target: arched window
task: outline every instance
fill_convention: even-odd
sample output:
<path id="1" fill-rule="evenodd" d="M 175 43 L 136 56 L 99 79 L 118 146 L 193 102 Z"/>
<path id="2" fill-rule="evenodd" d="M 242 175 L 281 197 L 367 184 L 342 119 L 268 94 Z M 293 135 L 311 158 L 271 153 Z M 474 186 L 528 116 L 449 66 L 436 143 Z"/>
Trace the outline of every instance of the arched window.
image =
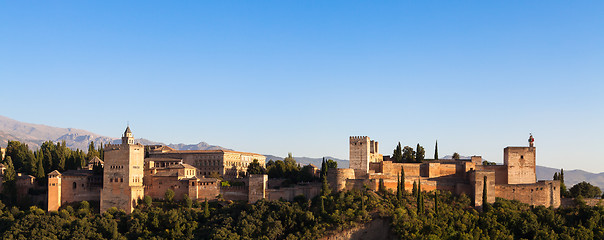
<path id="1" fill-rule="evenodd" d="M 76 189 L 77 187 L 77 186 L 76 182 L 73 182 L 73 189 Z"/>

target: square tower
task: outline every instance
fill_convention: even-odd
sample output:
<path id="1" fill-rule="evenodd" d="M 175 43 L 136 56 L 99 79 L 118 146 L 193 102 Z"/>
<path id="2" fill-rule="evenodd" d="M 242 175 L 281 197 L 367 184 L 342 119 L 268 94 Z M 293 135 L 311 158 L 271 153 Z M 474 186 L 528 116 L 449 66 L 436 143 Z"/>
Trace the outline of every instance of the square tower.
<path id="1" fill-rule="evenodd" d="M 105 161 L 104 165 L 103 186 L 101 193 L 101 213 L 112 207 L 124 210 L 128 213 L 131 213 L 136 205 L 138 199 L 142 199 L 144 195 L 143 179 L 144 173 L 144 146 L 141 144 L 135 144 L 129 126 L 123 135 L 121 144 L 106 144 L 104 150 L 104 155 Z"/>
<path id="2" fill-rule="evenodd" d="M 369 137 L 365 136 L 350 136 L 350 151 L 349 160 L 350 168 L 355 169 L 355 173 L 356 172 L 363 174 L 367 174 L 369 169 L 369 164 L 371 160 L 371 142 Z"/>
<path id="3" fill-rule="evenodd" d="M 536 148 L 532 146 L 530 147 L 506 147 L 504 150 L 504 163 L 507 167 L 507 174 L 508 184 L 529 184 L 536 183 Z"/>

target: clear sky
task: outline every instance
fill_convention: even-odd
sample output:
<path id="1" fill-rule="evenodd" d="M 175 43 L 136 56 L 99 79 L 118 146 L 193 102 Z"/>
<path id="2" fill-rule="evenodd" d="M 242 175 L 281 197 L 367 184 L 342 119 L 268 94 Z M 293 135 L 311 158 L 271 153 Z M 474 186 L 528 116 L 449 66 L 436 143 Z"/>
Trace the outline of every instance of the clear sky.
<path id="1" fill-rule="evenodd" d="M 586 1 L 284 1 L 0 1 L 0 114 L 20 121 L 85 129 L 105 136 L 120 137 L 128 120 L 135 136 L 167 143 L 195 143 L 202 141 L 238 150 L 285 156 L 289 151 L 298 156 L 319 157 L 327 155 L 348 159 L 348 136 L 366 135 L 380 142 L 380 153 L 390 154 L 398 141 L 405 145 L 424 145 L 429 158 L 433 155 L 434 143 L 438 138 L 440 154 L 481 155 L 489 161 L 502 162 L 504 146 L 527 145 L 528 133 L 533 133 L 538 148 L 537 165 L 604 172 L 604 1 Z"/>

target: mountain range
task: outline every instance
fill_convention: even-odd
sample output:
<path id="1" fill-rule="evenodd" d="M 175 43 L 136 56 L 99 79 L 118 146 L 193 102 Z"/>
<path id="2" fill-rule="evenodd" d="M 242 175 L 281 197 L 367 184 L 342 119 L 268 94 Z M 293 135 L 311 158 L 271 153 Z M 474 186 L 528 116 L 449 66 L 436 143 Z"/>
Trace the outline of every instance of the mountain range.
<path id="1" fill-rule="evenodd" d="M 60 128 L 39 124 L 25 123 L 4 116 L 0 116 L 0 146 L 6 147 L 8 140 L 20 141 L 27 144 L 33 149 L 37 149 L 44 142 L 49 140 L 55 142 L 64 141 L 69 148 L 87 150 L 90 142 L 94 140 L 95 144 L 116 143 L 121 142 L 121 139 L 103 136 L 84 130 L 72 128 Z M 565 173 L 565 182 L 568 188 L 577 183 L 585 181 L 604 189 L 604 173 L 592 173 L 581 170 L 567 170 Z M 165 145 L 178 150 L 231 150 L 220 146 L 212 145 L 202 141 L 197 144 L 166 144 L 150 140 L 140 138 L 135 141 L 145 145 Z M 537 179 L 542 180 L 550 180 L 558 169 L 542 166 L 537 166 L 536 171 Z M 303 165 L 312 164 L 318 167 L 321 167 L 322 158 L 298 157 L 294 156 L 297 162 Z M 326 156 L 325 158 L 334 160 L 338 163 L 338 167 L 346 168 L 350 165 L 348 160 Z M 283 158 L 275 155 L 265 155 L 267 160 L 283 160 Z M 443 159 L 451 158 L 451 156 L 445 156 Z"/>

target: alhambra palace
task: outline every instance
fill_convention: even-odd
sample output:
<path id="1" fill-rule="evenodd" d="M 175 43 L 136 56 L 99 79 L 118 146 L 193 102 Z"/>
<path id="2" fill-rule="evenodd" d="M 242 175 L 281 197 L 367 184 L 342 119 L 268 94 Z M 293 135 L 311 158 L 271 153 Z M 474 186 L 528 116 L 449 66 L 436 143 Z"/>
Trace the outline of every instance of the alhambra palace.
<path id="1" fill-rule="evenodd" d="M 282 199 L 291 201 L 295 197 L 301 195 L 310 198 L 320 195 L 321 183 L 306 183 L 281 188 L 274 178 L 269 180 L 267 175 L 246 174 L 247 167 L 254 160 L 265 166 L 265 155 L 227 150 L 176 150 L 166 146 L 147 146 L 147 155 L 143 145 L 135 142 L 131 131 L 128 126 L 123 135 L 121 144 L 105 144 L 104 161 L 97 158 L 90 161 L 88 168 L 61 172 L 55 170 L 48 174 L 47 194 L 33 200 L 44 202 L 48 211 L 57 211 L 63 204 L 87 200 L 100 202 L 101 213 L 112 207 L 131 213 L 141 198 L 147 195 L 155 199 L 163 199 L 165 191 L 172 189 L 175 193 L 174 199 L 182 199 L 187 195 L 194 200 L 212 200 L 219 196 L 226 200 L 255 202 L 261 199 L 275 200 Z M 388 189 L 396 189 L 398 175 L 404 170 L 405 189 L 411 189 L 415 181 L 425 191 L 438 190 L 467 195 L 474 200 L 475 206 L 483 206 L 483 186 L 487 187 L 487 201 L 493 203 L 496 197 L 517 200 L 526 204 L 560 207 L 560 181 L 536 181 L 536 149 L 531 136 L 529 146 L 504 148 L 502 165 L 483 165 L 482 157 L 474 156 L 466 160 L 434 160 L 428 159 L 419 163 L 395 163 L 389 157 L 379 154 L 378 142 L 364 136 L 354 136 L 349 138 L 350 150 L 350 168 L 328 169 L 327 180 L 333 191 L 340 191 L 367 188 L 376 191 L 381 185 Z M 32 188 L 39 188 L 33 176 L 18 175 L 17 179 L 18 195 L 22 197 L 30 193 Z M 221 186 L 218 176 L 226 180 L 237 181 L 245 183 L 237 186 Z M 102 171 L 95 173 L 94 165 L 102 167 Z M 314 174 L 319 173 L 315 166 Z"/>

